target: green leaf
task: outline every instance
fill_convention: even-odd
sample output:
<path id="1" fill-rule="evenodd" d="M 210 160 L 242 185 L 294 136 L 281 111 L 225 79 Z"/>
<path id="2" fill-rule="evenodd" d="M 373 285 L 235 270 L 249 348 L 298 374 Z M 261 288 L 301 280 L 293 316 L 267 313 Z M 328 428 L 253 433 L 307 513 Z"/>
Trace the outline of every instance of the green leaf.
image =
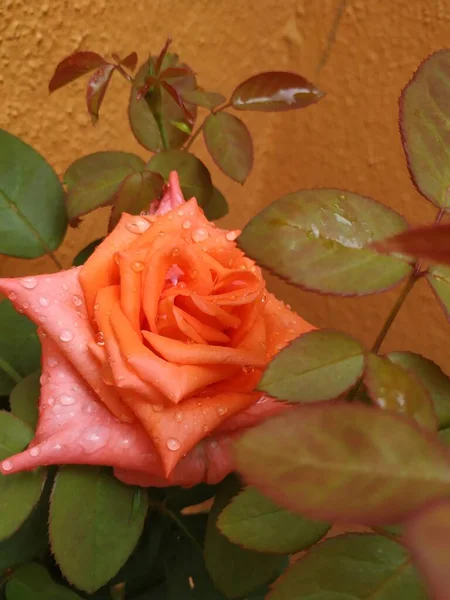
<path id="1" fill-rule="evenodd" d="M 319 541 L 327 532 L 331 528 L 328 524 L 308 519 L 278 506 L 253 487 L 248 487 L 233 499 L 220 515 L 217 523 L 219 528 L 226 537 L 234 543 L 256 551 L 283 554 L 289 554 L 303 550 Z"/>
<path id="2" fill-rule="evenodd" d="M 65 235 L 67 227 L 67 219 L 64 196 L 64 191 L 56 174 L 52 168 L 38 152 L 15 136 L 0 129 L 0 253 L 21 258 L 37 258 L 55 250 L 59 247 Z"/>
<path id="3" fill-rule="evenodd" d="M 275 583 L 273 591 L 269 596 L 270 600 L 356 600 L 364 599 L 377 600 L 427 600 L 428 596 L 407 552 L 398 543 L 377 535 L 367 534 L 346 534 L 327 540 L 311 549 L 307 554 L 296 562 L 279 581 Z"/>
<path id="4" fill-rule="evenodd" d="M 279 570 L 282 562 L 282 557 L 264 554 L 244 549 L 232 543 L 220 533 L 216 523 L 219 515 L 233 496 L 238 493 L 240 486 L 236 479 L 229 476 L 222 484 L 216 497 L 209 515 L 205 544 L 205 563 L 213 582 L 217 588 L 229 598 L 239 598 L 253 591 L 272 579 Z"/>
<path id="5" fill-rule="evenodd" d="M 173 150 L 166 152 L 161 152 L 154 155 L 150 160 L 147 166 L 150 170 L 161 174 L 167 182 L 170 171 L 177 171 L 179 178 L 182 191 L 187 201 L 192 197 L 196 198 L 200 206 L 204 207 L 208 205 L 213 193 L 213 188 L 209 171 L 203 163 L 194 155 L 184 151 L 178 150 Z"/>
<path id="6" fill-rule="evenodd" d="M 203 133 L 206 145 L 213 159 L 218 166 L 227 176 L 241 184 L 244 183 L 251 171 L 253 164 L 253 145 L 251 135 L 245 124 L 238 118 L 228 113 L 222 112 L 208 116 L 203 129 Z"/>
<path id="7" fill-rule="evenodd" d="M 442 443 L 450 446 L 450 428 L 446 428 L 446 429 L 441 430 L 438 435 L 439 438 Z"/>
<path id="8" fill-rule="evenodd" d="M 189 103 L 193 105 L 197 105 L 212 111 L 227 100 L 222 94 L 214 92 L 209 92 L 198 89 L 193 90 L 187 90 L 183 92 L 183 99 Z"/>
<path id="9" fill-rule="evenodd" d="M 383 409 L 406 415 L 416 420 L 419 425 L 431 431 L 437 431 L 437 420 L 431 398 L 426 388 L 418 377 L 387 358 L 370 354 L 367 360 L 367 366 L 365 374 L 365 381 L 369 394 L 376 405 Z"/>
<path id="10" fill-rule="evenodd" d="M 204 207 L 204 211 L 206 216 L 210 221 L 217 220 L 227 215 L 229 211 L 229 209 L 227 201 L 223 195 L 218 189 L 214 187 L 213 190 L 212 195 L 206 207 Z"/>
<path id="11" fill-rule="evenodd" d="M 209 485 L 202 483 L 189 488 L 185 488 L 177 486 L 175 487 L 165 489 L 164 504 L 173 509 L 177 510 L 181 510 L 184 508 L 197 505 L 211 498 L 216 494 L 218 487 L 217 485 Z"/>
<path id="12" fill-rule="evenodd" d="M 39 468 L 38 470 L 10 475 L 0 475 L 0 540 L 4 540 L 17 531 L 29 516 L 38 502 L 41 495 L 46 476 L 45 470 Z M 0 463 L 11 456 L 23 450 L 33 438 L 33 431 L 21 421 L 8 412 L 0 411 Z"/>
<path id="13" fill-rule="evenodd" d="M 149 73 L 149 62 L 147 61 L 141 66 L 134 79 L 129 104 L 129 118 L 132 131 L 138 142 L 147 149 L 154 152 L 158 152 L 165 149 L 158 123 L 148 104 L 145 97 L 138 99 L 140 87 L 142 88 Z M 181 147 L 190 135 L 173 125 L 172 121 L 180 122 L 185 120 L 185 112 L 165 89 L 160 89 L 161 99 L 160 105 L 161 124 L 165 132 L 168 149 L 176 149 Z M 189 75 L 178 77 L 170 83 L 182 96 L 185 90 L 193 90 L 196 86 L 195 78 L 191 70 Z M 163 68 L 172 67 L 187 67 L 183 64 L 178 64 L 176 55 L 166 54 L 163 63 Z M 193 104 L 187 103 L 186 108 L 195 120 L 196 108 Z M 150 100 L 152 91 L 147 96 Z"/>
<path id="14" fill-rule="evenodd" d="M 450 116 L 450 50 L 443 50 L 433 54 L 423 62 L 403 92 L 400 102 L 400 123 L 403 145 L 405 150 L 409 168 L 414 184 L 425 197 L 439 207 L 449 207 L 450 170 L 448 156 L 450 149 L 450 141 L 448 135 Z"/>
<path id="15" fill-rule="evenodd" d="M 135 488 L 131 486 L 125 486 L 100 467 L 63 467 L 56 478 L 50 508 L 50 536 L 53 553 L 63 573 L 68 580 L 81 590 L 92 593 L 111 579 L 120 569 L 132 552 L 142 531 L 147 510 L 146 494 L 142 493 L 139 508 L 134 506 Z"/>
<path id="16" fill-rule="evenodd" d="M 299 74 L 288 72 L 274 71 L 260 73 L 248 79 L 239 85 L 232 94 L 231 103 L 235 109 L 253 111 L 285 111 L 306 107 L 318 101 L 324 94 Z"/>
<path id="17" fill-rule="evenodd" d="M 64 176 L 64 182 L 68 188 L 67 207 L 69 219 L 73 220 L 99 207 L 112 203 L 115 194 L 124 178 L 133 173 L 138 173 L 144 170 L 145 162 L 139 157 L 130 153 L 115 151 L 113 152 L 99 152 L 85 156 L 75 162 L 69 167 Z"/>
<path id="18" fill-rule="evenodd" d="M 13 415 L 20 419 L 30 427 L 34 432 L 38 419 L 38 405 L 40 394 L 40 371 L 37 371 L 23 378 L 13 389 L 10 396 L 10 404 Z"/>
<path id="19" fill-rule="evenodd" d="M 395 286 L 410 272 L 411 267 L 400 259 L 381 255 L 366 247 L 373 241 L 405 229 L 408 225 L 399 214 L 373 200 L 351 193 L 329 189 L 302 190 L 288 195 L 270 205 L 250 221 L 239 238 L 240 245 L 248 255 L 279 276 L 296 285 L 325 293 L 348 296 L 374 293 Z"/>
<path id="20" fill-rule="evenodd" d="M 276 398 L 293 402 L 315 402 L 336 398 L 350 388 L 359 378 L 362 374 L 364 366 L 364 350 L 358 342 L 346 334 L 334 331 L 318 330 L 308 333 L 294 340 L 289 346 L 284 349 L 269 363 L 257 388 Z"/>
<path id="21" fill-rule="evenodd" d="M 3 300 L 0 304 L 0 394 L 9 394 L 15 386 L 25 376 L 36 370 L 40 367 L 41 347 L 36 331 L 36 326 L 27 318 L 16 311 L 9 300 Z"/>
<path id="22" fill-rule="evenodd" d="M 235 465 L 249 482 L 278 504 L 308 517 L 333 522 L 374 524 L 378 525 L 399 523 L 431 500 L 448 495 L 450 476 L 450 458 L 435 436 L 430 435 L 411 420 L 377 408 L 357 403 L 334 402 L 304 405 L 285 412 L 245 432 L 234 444 Z"/>
<path id="23" fill-rule="evenodd" d="M 427 275 L 427 280 L 436 296 L 448 320 L 450 320 L 450 267 L 442 265 L 431 266 Z"/>
<path id="24" fill-rule="evenodd" d="M 99 239 L 95 240 L 89 244 L 78 253 L 73 260 L 73 266 L 79 266 L 83 265 L 95 250 L 99 244 L 103 241 L 103 237 Z"/>
<path id="25" fill-rule="evenodd" d="M 390 360 L 415 374 L 420 380 L 430 394 L 438 421 L 439 428 L 443 428 L 450 427 L 450 380 L 444 372 L 432 361 L 420 355 L 409 352 L 392 352 L 387 356 Z"/>
<path id="26" fill-rule="evenodd" d="M 424 576 L 429 586 L 433 598 L 446 600 L 450 586 L 450 572 L 448 567 L 450 559 L 450 547 L 449 543 L 450 527 L 450 502 L 447 498 L 426 508 L 406 524 L 405 539 L 407 545 L 412 553 L 418 567 Z"/>
<path id="27" fill-rule="evenodd" d="M 124 179 L 116 193 L 109 223 L 109 231 L 111 231 L 118 223 L 123 212 L 131 214 L 138 214 L 142 211 L 148 210 L 151 202 L 161 196 L 164 183 L 163 177 L 158 173 L 147 170 L 141 173 L 136 173 L 129 175 Z"/>
<path id="28" fill-rule="evenodd" d="M 6 586 L 6 594 L 7 600 L 81 600 L 81 596 L 76 593 L 67 587 L 58 584 L 54 582 L 45 568 L 37 563 L 30 563 L 17 568 L 9 579 Z"/>

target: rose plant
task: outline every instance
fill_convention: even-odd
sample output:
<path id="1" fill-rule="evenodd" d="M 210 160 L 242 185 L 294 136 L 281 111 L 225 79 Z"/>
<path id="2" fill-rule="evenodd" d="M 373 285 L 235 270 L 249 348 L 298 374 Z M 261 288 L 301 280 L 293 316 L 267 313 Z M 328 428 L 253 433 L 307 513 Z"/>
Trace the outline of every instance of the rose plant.
<path id="1" fill-rule="evenodd" d="M 224 214 L 226 203 L 212 183 L 207 167 L 187 150 L 201 131 L 214 162 L 234 180 L 244 182 L 252 165 L 252 140 L 243 122 L 226 110 L 289 110 L 316 102 L 322 94 L 296 73 L 260 73 L 237 87 L 230 100 L 198 88 L 193 71 L 168 52 L 168 43 L 160 54 L 146 61 L 133 79 L 136 55 L 108 60 L 93 52 L 80 52 L 60 62 L 50 84 L 51 91 L 92 70 L 86 103 L 95 122 L 110 79 L 116 71 L 132 84 L 129 111 L 131 129 L 143 147 L 156 152 L 146 164 L 139 156 L 117 152 L 98 153 L 79 159 L 66 171 L 64 192 L 54 172 L 36 152 L 6 132 L 1 133 L 0 189 L 6 217 L 0 252 L 25 258 L 50 254 L 62 243 L 68 220 L 76 228 L 85 214 L 101 206 L 111 206 L 109 234 L 87 246 L 68 270 L 0 280 L 0 290 L 8 297 L 0 305 L 0 384 L 5 410 L 0 413 L 1 504 L 0 539 L 1 594 L 9 600 L 28 598 L 210 599 L 237 598 L 281 600 L 344 598 L 447 599 L 450 586 L 448 527 L 450 478 L 450 380 L 432 360 L 409 352 L 380 353 L 384 338 L 416 281 L 426 277 L 448 316 L 450 312 L 450 226 L 440 223 L 448 210 L 450 51 L 440 51 L 424 61 L 400 97 L 400 130 L 413 183 L 438 209 L 435 225 L 411 230 L 402 216 L 372 199 L 343 190 L 301 190 L 277 200 L 252 219 L 241 232 L 218 228 L 211 220 Z M 376 293 L 403 283 L 403 289 L 371 349 L 343 332 L 316 329 L 267 291 L 261 267 L 300 287 L 325 294 L 351 296 Z M 211 112 L 194 132 L 198 105 Z M 327 537 L 332 523 L 348 528 L 350 533 Z M 352 533 L 352 523 L 365 533 Z M 293 562 L 291 555 L 308 550 Z"/>

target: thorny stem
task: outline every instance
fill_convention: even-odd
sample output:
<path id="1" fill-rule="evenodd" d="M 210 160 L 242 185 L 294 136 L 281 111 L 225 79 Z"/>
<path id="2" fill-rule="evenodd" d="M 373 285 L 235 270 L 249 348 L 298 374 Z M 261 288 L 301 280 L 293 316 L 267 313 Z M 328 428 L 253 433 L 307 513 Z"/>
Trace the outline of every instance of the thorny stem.
<path id="1" fill-rule="evenodd" d="M 185 151 L 189 150 L 195 140 L 201 132 L 203 129 L 205 124 L 208 117 L 205 117 L 205 118 L 196 131 L 192 136 L 187 142 L 184 148 Z M 222 111 L 231 106 L 231 102 L 229 102 L 224 105 L 212 111 L 211 110 L 212 114 L 215 114 Z"/>

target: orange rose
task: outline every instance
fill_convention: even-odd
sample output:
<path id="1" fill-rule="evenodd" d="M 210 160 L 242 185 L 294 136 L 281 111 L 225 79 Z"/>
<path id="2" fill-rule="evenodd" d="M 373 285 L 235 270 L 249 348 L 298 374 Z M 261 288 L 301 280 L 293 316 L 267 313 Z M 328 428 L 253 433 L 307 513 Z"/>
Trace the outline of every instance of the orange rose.
<path id="1" fill-rule="evenodd" d="M 221 480 L 232 468 L 226 446 L 233 435 L 279 410 L 282 405 L 254 391 L 266 364 L 285 345 L 299 335 L 314 328 L 268 293 L 259 268 L 238 249 L 235 240 L 240 232 L 221 230 L 207 220 L 194 198 L 184 203 L 176 173 L 172 173 L 164 196 L 154 214 L 135 216 L 124 214 L 116 228 L 93 253 L 84 266 L 52 275 L 0 280 L 0 289 L 38 325 L 43 349 L 43 366 L 40 417 L 35 438 L 29 449 L 1 463 L 4 474 L 51 464 L 102 464 L 114 467 L 116 475 L 125 481 L 145 485 L 192 485 L 201 481 L 212 483 Z"/>

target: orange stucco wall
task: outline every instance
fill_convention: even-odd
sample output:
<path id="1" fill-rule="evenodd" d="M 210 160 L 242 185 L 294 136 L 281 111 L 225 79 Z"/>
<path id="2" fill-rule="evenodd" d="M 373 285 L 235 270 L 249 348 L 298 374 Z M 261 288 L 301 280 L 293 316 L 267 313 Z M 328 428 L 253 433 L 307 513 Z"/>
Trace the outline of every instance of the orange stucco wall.
<path id="1" fill-rule="evenodd" d="M 77 49 L 92 49 L 104 53 L 137 51 L 143 60 L 149 51 L 159 49 L 168 35 L 173 36 L 175 50 L 195 69 L 204 88 L 230 93 L 236 83 L 261 70 L 281 69 L 298 71 L 315 82 L 328 94 L 319 104 L 302 112 L 272 114 L 249 114 L 243 116 L 254 135 L 256 149 L 255 168 L 244 188 L 229 181 L 209 162 L 214 179 L 231 203 L 231 214 L 224 223 L 239 227 L 260 208 L 287 192 L 306 187 L 340 187 L 371 196 L 403 213 L 414 224 L 431 222 L 436 209 L 420 197 L 409 181 L 397 128 L 397 97 L 421 60 L 435 50 L 449 46 L 450 0 L 348 0 L 329 59 L 319 74 L 315 73 L 340 0 L 139 0 L 0 0 L 0 126 L 21 137 L 42 152 L 59 174 L 77 157 L 99 150 L 118 149 L 146 154 L 131 137 L 126 117 L 127 87 L 125 81 L 115 78 L 105 101 L 100 122 L 93 128 L 84 107 L 84 82 L 77 83 L 48 97 L 47 84 L 57 61 Z M 297 291 L 277 283 L 276 290 L 307 318 L 319 325 L 343 329 L 371 343 L 399 290 L 361 299 L 328 298 Z M 450 328 L 423 280 L 408 299 L 387 340 L 385 349 L 399 348 L 420 351 L 450 370 L 447 347 Z M 72 231 L 58 255 L 66 266 L 77 251 L 104 230 L 105 216 L 97 213 L 85 221 L 75 237 Z M 1 258 L 0 276 L 54 270 L 48 259 L 29 262 Z M 204 161 L 208 160 L 201 138 L 192 148 Z"/>

